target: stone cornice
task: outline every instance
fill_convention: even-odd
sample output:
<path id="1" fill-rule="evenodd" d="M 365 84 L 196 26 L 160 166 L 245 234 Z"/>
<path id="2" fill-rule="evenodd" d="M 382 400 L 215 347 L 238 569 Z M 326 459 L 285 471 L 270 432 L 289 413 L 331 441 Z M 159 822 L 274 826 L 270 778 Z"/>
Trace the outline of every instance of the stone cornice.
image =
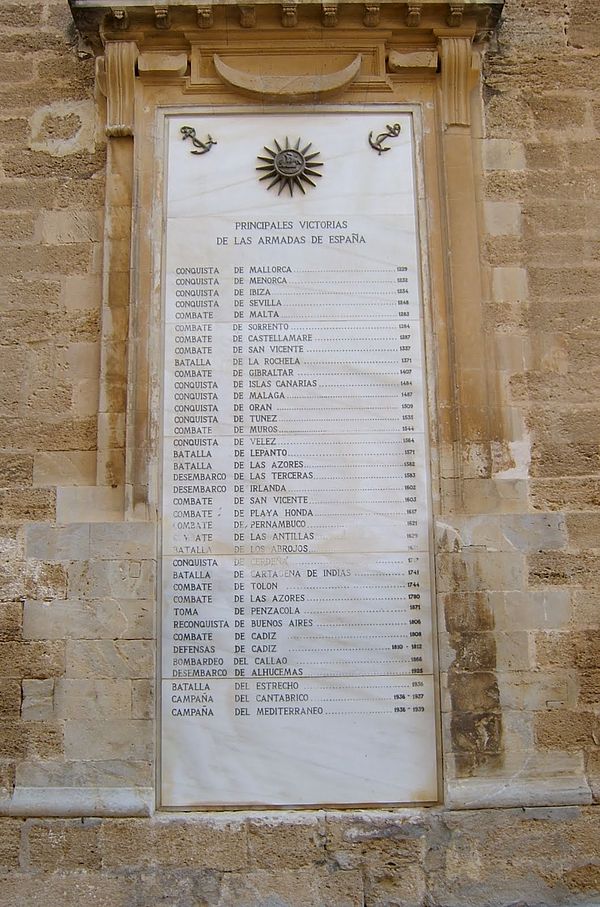
<path id="1" fill-rule="evenodd" d="M 443 29 L 469 35 L 476 40 L 485 40 L 497 24 L 505 0 L 470 0 L 466 2 L 440 2 L 436 0 L 380 0 L 376 3 L 357 0 L 336 3 L 332 0 L 303 0 L 299 2 L 260 0 L 252 3 L 221 0 L 212 3 L 205 0 L 178 0 L 163 2 L 148 0 L 69 0 L 72 14 L 78 29 L 97 50 L 108 40 L 135 40 L 139 44 L 181 46 L 213 29 L 226 28 L 248 33 L 254 29 L 276 29 L 288 34 L 298 30 L 350 28 L 363 28 L 372 32 L 381 29 L 400 34 L 410 44 L 424 44 Z"/>

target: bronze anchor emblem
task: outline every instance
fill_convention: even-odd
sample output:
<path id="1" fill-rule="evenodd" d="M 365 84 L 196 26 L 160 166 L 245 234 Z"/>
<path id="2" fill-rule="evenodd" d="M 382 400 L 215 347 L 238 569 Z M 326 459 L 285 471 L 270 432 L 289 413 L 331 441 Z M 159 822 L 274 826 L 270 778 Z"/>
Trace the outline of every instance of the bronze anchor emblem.
<path id="1" fill-rule="evenodd" d="M 386 131 L 379 134 L 373 140 L 373 131 L 370 132 L 368 139 L 370 146 L 380 154 L 384 152 L 391 150 L 391 148 L 382 144 L 385 139 L 397 137 L 401 131 L 401 125 L 397 123 L 392 125 L 386 125 Z"/>
<path id="2" fill-rule="evenodd" d="M 190 138 L 194 147 L 191 151 L 192 154 L 204 154 L 208 152 L 212 146 L 217 144 L 210 135 L 207 136 L 207 140 L 204 142 L 197 138 L 195 129 L 188 126 L 184 126 L 180 129 L 184 140 Z"/>

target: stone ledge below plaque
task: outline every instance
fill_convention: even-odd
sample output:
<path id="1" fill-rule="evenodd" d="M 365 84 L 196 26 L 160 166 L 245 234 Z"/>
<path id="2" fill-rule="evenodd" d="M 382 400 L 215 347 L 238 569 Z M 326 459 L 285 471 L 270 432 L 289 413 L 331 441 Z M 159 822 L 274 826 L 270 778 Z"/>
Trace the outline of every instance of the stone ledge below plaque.
<path id="1" fill-rule="evenodd" d="M 152 815 L 154 808 L 154 790 L 150 788 L 111 788 L 63 787 L 59 788 L 41 787 L 16 787 L 11 799 L 0 801 L 0 816 L 37 817 L 77 817 L 82 815 L 100 817 L 146 817 Z"/>

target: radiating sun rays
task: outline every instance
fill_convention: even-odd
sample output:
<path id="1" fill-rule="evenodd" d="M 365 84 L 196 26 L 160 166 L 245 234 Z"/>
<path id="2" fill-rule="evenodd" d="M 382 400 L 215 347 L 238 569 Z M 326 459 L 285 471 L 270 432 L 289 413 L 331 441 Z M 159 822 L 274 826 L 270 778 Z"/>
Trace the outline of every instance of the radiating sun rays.
<path id="1" fill-rule="evenodd" d="M 275 150 L 264 145 L 264 149 L 271 157 L 258 156 L 258 160 L 264 162 L 255 169 L 265 172 L 259 180 L 271 180 L 268 185 L 268 189 L 278 185 L 278 195 L 287 187 L 292 197 L 295 186 L 299 188 L 304 195 L 306 193 L 305 184 L 315 187 L 314 178 L 319 178 L 323 175 L 316 168 L 322 167 L 324 163 L 314 160 L 319 156 L 320 152 L 307 153 L 312 146 L 311 142 L 301 149 L 301 141 L 299 137 L 295 146 L 291 147 L 286 136 L 284 148 L 274 139 Z"/>

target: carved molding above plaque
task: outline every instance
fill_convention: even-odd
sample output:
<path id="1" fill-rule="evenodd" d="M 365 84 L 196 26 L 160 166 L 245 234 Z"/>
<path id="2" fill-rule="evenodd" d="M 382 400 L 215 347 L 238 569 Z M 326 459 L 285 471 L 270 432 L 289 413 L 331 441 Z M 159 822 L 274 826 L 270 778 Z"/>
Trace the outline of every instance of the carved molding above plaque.
<path id="1" fill-rule="evenodd" d="M 98 60 L 97 75 L 99 87 L 107 99 L 107 113 L 106 136 L 111 137 L 133 136 L 134 132 L 134 93 L 135 69 L 138 56 L 138 49 L 136 43 L 131 41 L 106 42 L 104 56 Z"/>
<path id="2" fill-rule="evenodd" d="M 284 0 L 263 2 L 259 4 L 245 3 L 238 0 L 222 0 L 218 3 L 205 2 L 195 3 L 188 0 L 165 0 L 156 6 L 149 0 L 127 0 L 117 5 L 111 5 L 110 0 L 69 0 L 74 19 L 83 36 L 99 51 L 106 40 L 123 38 L 123 31 L 129 31 L 140 45 L 147 40 L 155 44 L 161 32 L 168 33 L 169 44 L 175 48 L 175 41 L 193 42 L 193 33 L 212 28 L 225 28 L 230 35 L 236 31 L 263 27 L 289 29 L 301 24 L 309 29 L 338 27 L 394 30 L 396 40 L 400 31 L 411 29 L 413 44 L 416 28 L 420 32 L 418 42 L 431 41 L 436 29 L 445 28 L 467 31 L 478 38 L 486 38 L 498 22 L 505 0 L 402 0 L 380 0 L 376 2 L 338 2 L 331 0 Z"/>
<path id="3" fill-rule="evenodd" d="M 361 54 L 357 55 L 351 63 L 342 69 L 332 73 L 322 74 L 290 75 L 262 74 L 247 72 L 229 65 L 215 53 L 213 60 L 216 72 L 224 83 L 246 94 L 268 99 L 301 100 L 315 98 L 324 98 L 342 91 L 354 81 L 360 71 L 361 63 Z"/>

